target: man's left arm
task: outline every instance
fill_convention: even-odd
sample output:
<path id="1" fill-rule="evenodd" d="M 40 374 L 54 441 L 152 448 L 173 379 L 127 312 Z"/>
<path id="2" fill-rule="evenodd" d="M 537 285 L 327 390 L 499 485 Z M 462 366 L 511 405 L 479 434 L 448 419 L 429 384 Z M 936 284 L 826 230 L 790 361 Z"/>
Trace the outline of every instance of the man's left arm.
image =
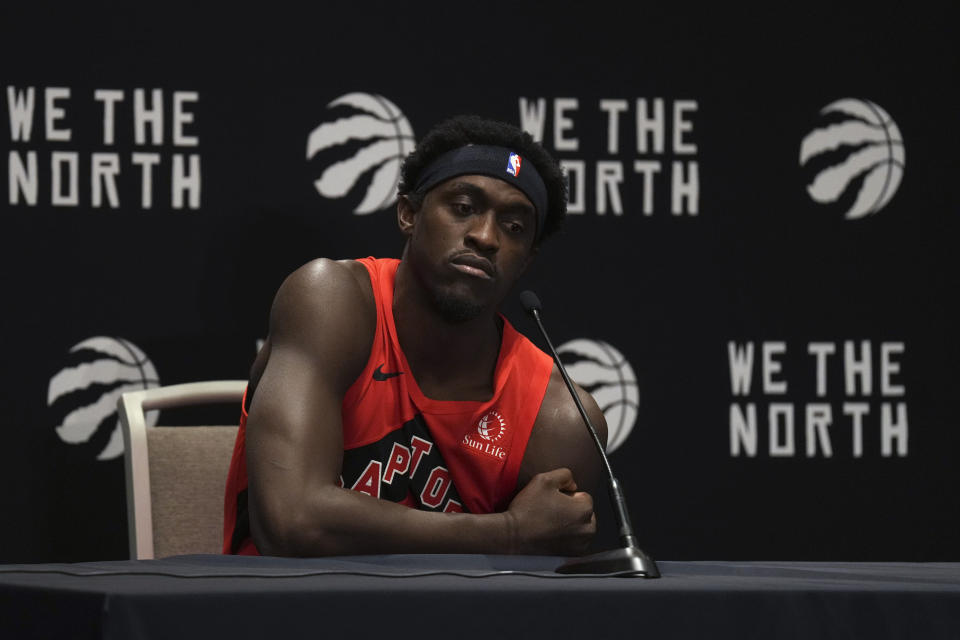
<path id="1" fill-rule="evenodd" d="M 605 493 L 603 465 L 594 442 L 555 364 L 550 380 L 527 446 L 518 477 L 518 489 L 523 487 L 536 474 L 563 468 L 569 468 L 579 491 L 586 491 L 595 499 Z M 607 425 L 603 414 L 590 394 L 575 384 L 580 400 L 598 434 L 601 443 L 605 448 L 607 439 Z"/>

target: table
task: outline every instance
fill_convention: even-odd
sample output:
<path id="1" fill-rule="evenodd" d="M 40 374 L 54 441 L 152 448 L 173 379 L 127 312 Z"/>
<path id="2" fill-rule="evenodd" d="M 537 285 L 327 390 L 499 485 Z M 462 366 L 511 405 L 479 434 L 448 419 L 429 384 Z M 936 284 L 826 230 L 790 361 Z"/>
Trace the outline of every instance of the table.
<path id="1" fill-rule="evenodd" d="M 423 638 L 440 637 L 449 639 L 556 638 L 960 638 L 960 563 L 716 562 L 659 562 L 662 579 L 562 576 L 552 572 L 562 559 L 546 557 L 455 555 L 406 555 L 295 559 L 202 555 L 150 560 L 0 566 L 0 637 L 141 638 Z"/>

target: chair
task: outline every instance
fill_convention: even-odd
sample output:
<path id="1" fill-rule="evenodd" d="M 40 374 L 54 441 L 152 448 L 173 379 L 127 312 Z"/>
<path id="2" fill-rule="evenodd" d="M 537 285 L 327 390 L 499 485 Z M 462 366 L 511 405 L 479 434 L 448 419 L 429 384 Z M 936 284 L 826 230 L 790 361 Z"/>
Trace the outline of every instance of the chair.
<path id="1" fill-rule="evenodd" d="M 124 453 L 130 557 L 136 559 L 148 559 L 188 553 L 220 553 L 222 544 L 224 491 L 226 479 L 238 426 L 147 427 L 143 412 L 154 409 L 218 403 L 236 403 L 238 410 L 247 381 L 230 380 L 189 383 L 124 393 L 118 402 L 118 410 L 125 447 Z"/>

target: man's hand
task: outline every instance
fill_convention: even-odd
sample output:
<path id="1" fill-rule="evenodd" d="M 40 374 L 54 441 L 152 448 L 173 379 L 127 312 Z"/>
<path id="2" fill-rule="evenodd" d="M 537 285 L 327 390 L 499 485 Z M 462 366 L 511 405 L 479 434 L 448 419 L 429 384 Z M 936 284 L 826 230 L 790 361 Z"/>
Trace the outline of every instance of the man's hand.
<path id="1" fill-rule="evenodd" d="M 565 555 L 578 555 L 585 551 L 596 531 L 596 520 L 593 510 L 593 500 L 587 492 L 578 492 L 572 472 L 564 467 L 535 475 L 510 504 L 506 513 L 510 529 L 511 551 L 515 553 Z"/>

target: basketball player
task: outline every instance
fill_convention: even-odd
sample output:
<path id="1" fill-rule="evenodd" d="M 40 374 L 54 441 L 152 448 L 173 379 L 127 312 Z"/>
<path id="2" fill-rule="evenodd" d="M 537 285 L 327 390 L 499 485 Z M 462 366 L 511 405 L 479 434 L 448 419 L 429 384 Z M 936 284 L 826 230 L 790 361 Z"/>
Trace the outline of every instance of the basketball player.
<path id="1" fill-rule="evenodd" d="M 559 166 L 530 136 L 507 124 L 460 116 L 430 131 L 404 163 L 396 216 L 406 243 L 401 260 L 314 260 L 290 275 L 279 289 L 271 311 L 269 337 L 253 365 L 227 488 L 224 552 L 294 556 L 377 553 L 508 553 L 572 555 L 583 552 L 597 529 L 591 496 L 584 489 L 599 486 L 601 467 L 591 440 L 552 360 L 512 328 L 497 309 L 519 276 L 531 265 L 544 239 L 557 230 L 566 212 L 566 191 Z M 607 424 L 593 399 L 580 389 L 580 397 L 605 442 Z"/>

